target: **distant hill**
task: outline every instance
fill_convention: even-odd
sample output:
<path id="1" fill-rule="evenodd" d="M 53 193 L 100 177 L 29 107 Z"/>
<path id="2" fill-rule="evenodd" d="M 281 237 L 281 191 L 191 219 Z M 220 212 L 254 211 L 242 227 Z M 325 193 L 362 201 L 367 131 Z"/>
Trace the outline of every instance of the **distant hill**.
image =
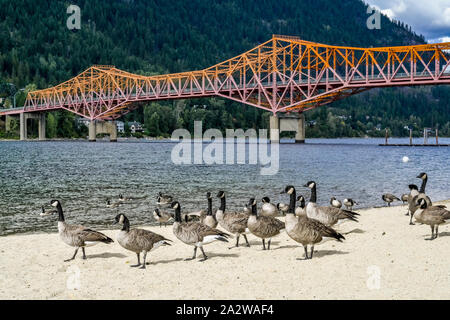
<path id="1" fill-rule="evenodd" d="M 361 0 L 328 1 L 324 0 L 235 0 L 147 1 L 143 0 L 71 1 L 80 7 L 82 16 L 81 31 L 69 31 L 66 26 L 68 2 L 51 0 L 0 0 L 0 83 L 12 82 L 19 88 L 32 84 L 41 89 L 65 81 L 93 64 L 109 64 L 128 71 L 149 75 L 161 73 L 185 71 L 204 68 L 243 52 L 268 39 L 274 34 L 296 35 L 306 40 L 338 45 L 369 46 L 403 45 L 425 43 L 424 38 L 412 32 L 410 27 L 400 22 L 393 22 L 382 15 L 381 30 L 370 30 L 366 27 L 367 7 Z M 321 124 L 307 131 L 313 136 L 378 135 L 374 128 L 379 124 L 390 127 L 394 133 L 401 133 L 403 126 L 410 123 L 410 115 L 414 113 L 416 126 L 440 123 L 443 134 L 450 125 L 449 88 L 388 89 L 374 91 L 350 98 L 307 114 L 308 119 L 314 119 Z M 148 135 L 163 135 L 178 127 L 190 127 L 193 119 L 203 119 L 206 127 L 266 127 L 267 113 L 233 102 L 216 99 L 201 99 L 182 102 L 170 102 L 154 103 L 131 113 L 125 118 L 145 122 Z M 56 127 L 63 122 L 67 126 L 72 115 L 59 114 L 51 121 Z M 50 135 L 66 135 L 77 134 L 72 130 L 56 130 L 49 127 Z M 340 115 L 336 130 L 324 130 Z"/>

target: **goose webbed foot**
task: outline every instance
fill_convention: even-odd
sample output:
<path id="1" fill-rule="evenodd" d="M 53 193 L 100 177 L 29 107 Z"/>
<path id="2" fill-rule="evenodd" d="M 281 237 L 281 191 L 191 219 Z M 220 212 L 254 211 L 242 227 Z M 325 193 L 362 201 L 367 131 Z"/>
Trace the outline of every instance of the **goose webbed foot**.
<path id="1" fill-rule="evenodd" d="M 146 258 L 147 252 L 144 252 L 143 257 L 143 261 L 142 266 L 138 269 L 146 269 Z"/>
<path id="2" fill-rule="evenodd" d="M 267 250 L 270 250 L 271 239 L 269 239 L 268 244 L 268 246 Z"/>
<path id="3" fill-rule="evenodd" d="M 429 241 L 436 239 L 434 232 L 434 226 L 431 226 L 431 231 L 432 229 L 431 237 L 429 238 L 424 239 L 426 240 L 431 240 Z"/>
<path id="4" fill-rule="evenodd" d="M 201 262 L 206 261 L 208 258 L 205 253 L 203 247 L 200 247 L 201 250 L 203 255 L 203 259 L 199 260 Z"/>
<path id="5" fill-rule="evenodd" d="M 72 257 L 72 258 L 64 260 L 64 262 L 68 262 L 74 260 L 77 254 L 78 250 L 78 248 L 76 248 L 76 249 L 73 256 Z"/>
<path id="6" fill-rule="evenodd" d="M 314 246 L 312 246 L 311 249 L 311 253 L 309 259 L 312 259 L 313 258 Z"/>
<path id="7" fill-rule="evenodd" d="M 230 247 L 227 249 L 231 249 L 237 247 L 235 248 L 239 247 L 239 239 L 240 235 L 237 235 L 237 238 L 235 246 Z"/>
<path id="8" fill-rule="evenodd" d="M 304 258 L 297 258 L 297 260 L 307 260 L 309 259 L 308 254 L 307 246 L 304 246 L 304 249 L 305 253 Z"/>
<path id="9" fill-rule="evenodd" d="M 87 259 L 85 252 L 85 248 L 83 247 L 82 246 L 82 251 L 83 255 L 82 259 L 85 260 Z"/>
<path id="10" fill-rule="evenodd" d="M 266 250 L 265 241 L 265 239 L 262 239 L 263 246 L 263 250 Z"/>

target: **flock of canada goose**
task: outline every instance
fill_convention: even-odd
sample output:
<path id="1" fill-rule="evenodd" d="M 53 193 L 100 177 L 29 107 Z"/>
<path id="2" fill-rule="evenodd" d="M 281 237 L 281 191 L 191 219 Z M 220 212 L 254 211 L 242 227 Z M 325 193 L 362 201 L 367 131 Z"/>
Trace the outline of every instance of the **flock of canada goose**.
<path id="1" fill-rule="evenodd" d="M 313 259 L 314 246 L 327 240 L 334 240 L 341 242 L 346 238 L 334 228 L 345 222 L 358 222 L 359 214 L 351 210 L 359 203 L 351 199 L 345 199 L 341 202 L 334 197 L 330 199 L 330 206 L 321 206 L 317 205 L 317 184 L 313 180 L 303 185 L 311 190 L 310 200 L 307 204 L 303 195 L 297 195 L 295 187 L 291 185 L 286 186 L 280 193 L 289 196 L 289 204 L 279 203 L 274 205 L 267 196 L 262 199 L 262 205 L 258 213 L 257 199 L 251 198 L 243 211 L 226 211 L 226 195 L 224 191 L 219 191 L 216 197 L 220 200 L 220 208 L 214 214 L 212 207 L 213 198 L 210 192 L 206 194 L 208 209 L 196 212 L 182 213 L 181 204 L 171 196 L 160 193 L 157 198 L 158 207 L 153 212 L 153 218 L 163 226 L 174 218 L 173 233 L 177 239 L 186 244 L 194 247 L 193 256 L 185 260 L 192 260 L 196 258 L 198 248 L 200 248 L 204 261 L 208 258 L 203 247 L 208 244 L 217 241 L 228 242 L 230 237 L 235 236 L 236 240 L 234 247 L 239 247 L 240 235 L 244 237 L 247 247 L 251 247 L 246 235 L 251 234 L 262 240 L 263 250 L 270 250 L 271 240 L 285 230 L 289 237 L 303 246 L 305 253 L 304 259 Z M 412 218 L 419 223 L 429 225 L 432 231 L 431 237 L 427 240 L 437 239 L 439 225 L 450 223 L 450 212 L 443 206 L 433 206 L 431 200 L 424 192 L 428 178 L 427 173 L 421 173 L 417 178 L 423 179 L 420 191 L 416 185 L 409 185 L 410 192 L 400 198 L 409 205 L 407 215 L 410 215 L 410 224 L 414 224 Z M 115 239 L 124 248 L 137 254 L 137 264 L 131 266 L 145 269 L 147 254 L 160 246 L 170 246 L 173 241 L 151 231 L 130 227 L 130 220 L 123 214 L 118 214 L 115 218 L 115 223 L 123 226 Z M 107 244 L 114 243 L 112 239 L 102 233 L 80 225 L 66 224 L 61 203 L 57 200 L 52 200 L 50 204 L 57 210 L 46 212 L 43 206 L 41 216 L 58 214 L 58 229 L 61 240 L 76 249 L 73 256 L 65 261 L 74 260 L 80 247 L 83 253 L 83 259 L 86 259 L 85 248 L 102 242 Z M 120 203 L 133 200 L 120 195 L 118 203 L 112 203 L 109 198 L 106 205 L 110 208 L 118 207 Z M 381 195 L 389 207 L 391 203 L 401 200 L 390 193 Z M 285 215 L 284 223 L 277 218 L 281 214 Z M 174 213 L 167 212 L 162 208 L 172 208 Z M 225 232 L 217 229 L 218 224 Z M 342 209 L 342 202 L 347 207 Z M 141 264 L 141 252 L 143 260 Z"/>

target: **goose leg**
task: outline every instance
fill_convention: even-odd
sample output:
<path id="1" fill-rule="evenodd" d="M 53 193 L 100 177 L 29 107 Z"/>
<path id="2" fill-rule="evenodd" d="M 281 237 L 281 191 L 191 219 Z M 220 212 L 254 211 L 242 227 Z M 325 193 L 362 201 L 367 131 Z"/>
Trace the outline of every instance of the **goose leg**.
<path id="1" fill-rule="evenodd" d="M 268 250 L 270 250 L 271 239 L 269 239 L 268 244 Z"/>
<path id="2" fill-rule="evenodd" d="M 434 236 L 435 239 L 438 238 L 438 226 L 437 224 L 435 231 L 435 238 Z"/>
<path id="3" fill-rule="evenodd" d="M 64 262 L 67 262 L 75 259 L 76 256 L 79 248 L 77 247 L 75 250 L 73 257 L 69 259 L 64 260 Z"/>
<path id="4" fill-rule="evenodd" d="M 246 242 L 248 248 L 249 246 L 250 248 L 250 245 L 248 241 L 247 237 L 244 233 L 243 236 Z"/>
<path id="5" fill-rule="evenodd" d="M 201 250 L 204 258 L 198 261 L 202 262 L 206 260 L 207 260 L 208 257 L 206 255 L 204 251 L 203 247 L 200 247 Z"/>
<path id="6" fill-rule="evenodd" d="M 86 248 L 82 247 L 83 259 L 86 260 L 87 258 L 85 253 L 85 249 Z"/>
<path id="7" fill-rule="evenodd" d="M 136 253 L 137 255 L 137 259 L 138 263 L 136 265 L 132 265 L 129 267 L 139 267 L 141 265 L 140 260 L 140 253 Z"/>
<path id="8" fill-rule="evenodd" d="M 305 253 L 305 255 L 303 259 L 298 258 L 297 260 L 308 260 L 308 254 L 307 245 L 303 245 Z"/>
<path id="9" fill-rule="evenodd" d="M 312 259 L 313 258 L 314 246 L 311 246 L 311 250 L 310 259 Z"/>
<path id="10" fill-rule="evenodd" d="M 231 249 L 235 247 L 239 247 L 239 240 L 240 234 L 238 234 L 236 240 L 236 245 L 233 247 L 229 247 L 229 249 Z"/>
<path id="11" fill-rule="evenodd" d="M 194 260 L 196 258 L 197 246 L 195 246 L 194 249 L 194 254 L 192 258 L 188 258 L 184 260 L 186 261 Z"/>
<path id="12" fill-rule="evenodd" d="M 263 246 L 263 250 L 266 250 L 265 243 L 265 239 L 262 239 Z"/>
<path id="13" fill-rule="evenodd" d="M 143 263 L 141 267 L 139 268 L 142 269 L 146 269 L 146 257 L 147 253 L 148 252 L 144 251 L 143 256 Z"/>
<path id="14" fill-rule="evenodd" d="M 413 218 L 414 214 L 412 212 L 410 215 L 410 223 L 408 224 L 413 225 L 415 225 L 412 220 L 413 220 Z"/>
<path id="15" fill-rule="evenodd" d="M 162 227 L 162 223 L 158 223 L 160 224 L 160 229 Z"/>
<path id="16" fill-rule="evenodd" d="M 431 226 L 432 234 L 431 232 L 431 237 L 429 238 L 424 239 L 426 240 L 434 240 L 435 239 L 434 234 L 434 226 Z"/>

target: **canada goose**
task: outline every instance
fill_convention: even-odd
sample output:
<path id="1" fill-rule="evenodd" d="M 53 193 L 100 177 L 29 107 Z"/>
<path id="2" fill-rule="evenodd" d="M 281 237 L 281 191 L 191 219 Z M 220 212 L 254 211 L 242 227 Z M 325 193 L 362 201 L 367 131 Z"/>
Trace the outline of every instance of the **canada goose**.
<path id="1" fill-rule="evenodd" d="M 419 191 L 417 191 L 417 186 L 415 185 L 409 185 L 411 191 L 410 192 L 411 197 L 409 199 L 408 204 L 408 208 L 410 216 L 410 225 L 415 225 L 412 221 L 415 211 L 419 209 L 418 200 L 422 198 L 427 202 L 427 207 L 431 207 L 432 206 L 432 202 L 430 198 L 425 194 L 425 190 L 428 179 L 428 175 L 424 172 L 421 172 L 416 178 L 422 179 L 422 182 L 421 187 Z"/>
<path id="2" fill-rule="evenodd" d="M 287 204 L 283 203 L 278 203 L 276 207 L 278 207 L 276 208 L 284 214 L 288 211 L 289 207 Z"/>
<path id="3" fill-rule="evenodd" d="M 175 211 L 175 221 L 173 225 L 173 232 L 177 238 L 186 244 L 194 246 L 194 254 L 192 258 L 185 260 L 192 260 L 196 258 L 196 252 L 198 247 L 200 247 L 204 257 L 201 261 L 205 261 L 207 257 L 203 249 L 204 245 L 211 243 L 215 241 L 219 241 L 228 242 L 227 238 L 230 235 L 217 229 L 211 228 L 208 226 L 199 222 L 182 222 L 181 217 L 181 208 L 179 202 L 175 201 L 176 202 L 172 202 L 171 206 Z"/>
<path id="4" fill-rule="evenodd" d="M 409 194 L 402 194 L 400 200 L 401 198 L 401 200 L 403 203 L 404 204 L 408 202 L 408 198 Z"/>
<path id="5" fill-rule="evenodd" d="M 304 199 L 303 195 L 299 195 L 296 200 L 299 202 L 299 206 L 295 208 L 295 212 L 296 216 L 306 216 L 305 197 Z"/>
<path id="6" fill-rule="evenodd" d="M 73 257 L 69 259 L 65 260 L 65 262 L 73 260 L 76 256 L 79 248 L 82 248 L 83 255 L 83 259 L 86 259 L 85 250 L 85 246 L 92 246 L 97 244 L 101 242 L 108 244 L 114 242 L 112 239 L 101 233 L 92 229 L 87 228 L 81 225 L 71 225 L 66 223 L 64 217 L 62 207 L 58 200 L 52 200 L 51 205 L 57 209 L 58 215 L 58 230 L 61 240 L 65 243 L 70 246 L 76 247 Z"/>
<path id="7" fill-rule="evenodd" d="M 160 192 L 159 193 L 157 199 L 157 204 L 160 205 L 166 205 L 171 204 L 172 200 L 173 202 L 173 197 L 169 195 L 165 195 Z"/>
<path id="8" fill-rule="evenodd" d="M 296 192 L 294 186 L 287 186 L 282 193 L 288 193 L 290 196 L 290 203 L 288 211 L 286 214 L 285 224 L 287 233 L 293 240 L 302 244 L 305 251 L 305 260 L 312 259 L 314 250 L 314 245 L 322 242 L 323 238 L 328 238 L 335 239 L 340 242 L 345 238 L 333 229 L 316 220 L 308 218 L 306 215 L 298 216 L 294 214 Z M 311 245 L 311 253 L 308 257 L 308 245 Z"/>
<path id="9" fill-rule="evenodd" d="M 345 198 L 343 201 L 343 203 L 346 207 L 346 209 L 352 211 L 353 207 L 354 206 L 358 204 L 357 202 L 350 198 Z"/>
<path id="10" fill-rule="evenodd" d="M 41 211 L 40 216 L 48 216 L 53 214 L 57 212 L 56 210 L 52 210 L 48 211 L 48 210 L 46 211 L 43 205 L 41 208 Z"/>
<path id="11" fill-rule="evenodd" d="M 162 236 L 147 230 L 141 229 L 130 229 L 130 224 L 128 219 L 124 214 L 120 214 L 115 217 L 115 224 L 119 223 L 123 224 L 123 226 L 117 237 L 117 242 L 124 248 L 131 251 L 135 252 L 137 256 L 137 265 L 131 265 L 131 267 L 137 267 L 141 266 L 142 270 L 146 268 L 146 259 L 147 253 L 161 246 L 166 246 L 171 244 L 167 242 L 172 240 L 167 239 Z M 140 255 L 141 251 L 143 254 L 143 261 L 142 266 L 140 260 Z"/>
<path id="12" fill-rule="evenodd" d="M 122 202 L 131 201 L 132 199 L 133 198 L 124 197 L 121 193 L 119 196 L 119 201 Z"/>
<path id="13" fill-rule="evenodd" d="M 216 228 L 218 223 L 212 211 L 212 199 L 210 191 L 209 193 L 208 191 L 206 195 L 207 197 L 208 205 L 208 209 L 206 214 L 202 216 L 200 222 L 208 226 L 213 229 Z"/>
<path id="14" fill-rule="evenodd" d="M 435 240 L 438 236 L 438 229 L 439 225 L 444 225 L 450 223 L 450 211 L 446 210 L 445 206 L 428 206 L 427 201 L 423 198 L 419 198 L 418 203 L 419 209 L 414 213 L 414 217 L 417 222 L 424 224 L 430 225 L 432 231 L 431 238 L 425 240 Z"/>
<path id="15" fill-rule="evenodd" d="M 220 226 L 229 232 L 236 236 L 236 242 L 235 247 L 239 247 L 239 240 L 241 234 L 244 238 L 248 247 L 250 247 L 246 234 L 244 234 L 248 232 L 247 223 L 250 214 L 243 212 L 226 212 L 226 200 L 224 191 L 220 191 L 217 195 L 218 198 L 220 198 L 221 202 L 220 208 L 216 212 L 216 218 Z M 244 207 L 247 208 L 247 206 Z"/>
<path id="16" fill-rule="evenodd" d="M 338 223 L 340 224 L 349 221 L 359 222 L 356 217 L 360 214 L 355 212 L 347 210 L 331 207 L 318 206 L 316 203 L 317 198 L 316 187 L 316 182 L 310 181 L 304 186 L 311 189 L 311 197 L 309 202 L 306 207 L 306 213 L 309 219 L 315 219 L 326 225 L 330 227 Z"/>
<path id="17" fill-rule="evenodd" d="M 262 200 L 263 204 L 261 208 L 261 216 L 265 216 L 274 217 L 278 216 L 278 210 L 275 204 L 270 203 L 270 199 L 267 197 L 263 197 Z"/>
<path id="18" fill-rule="evenodd" d="M 157 207 L 153 212 L 153 218 L 157 221 L 159 222 L 160 228 L 164 222 L 164 226 L 166 226 L 168 221 L 172 218 L 173 218 L 173 215 L 171 213 L 163 211 L 160 211 Z"/>
<path id="19" fill-rule="evenodd" d="M 252 197 L 249 202 L 249 206 L 252 208 L 252 212 L 247 222 L 247 226 L 250 232 L 256 236 L 262 239 L 263 246 L 263 250 L 266 250 L 265 243 L 265 239 L 269 239 L 268 244 L 267 250 L 270 250 L 271 237 L 272 238 L 280 234 L 280 231 L 285 228 L 285 224 L 279 220 L 273 217 L 263 216 L 258 216 L 257 211 L 256 200 Z"/>
<path id="20" fill-rule="evenodd" d="M 389 207 L 390 207 L 390 204 L 395 201 L 402 201 L 399 198 L 389 193 L 387 193 L 382 195 L 382 200 L 386 202 Z"/>
<path id="21" fill-rule="evenodd" d="M 106 207 L 109 208 L 116 208 L 120 206 L 120 203 L 118 202 L 114 202 L 113 204 L 109 198 L 106 201 Z"/>
<path id="22" fill-rule="evenodd" d="M 333 196 L 330 200 L 330 205 L 336 208 L 341 208 L 342 206 L 342 202 L 338 200 L 334 197 Z"/>

